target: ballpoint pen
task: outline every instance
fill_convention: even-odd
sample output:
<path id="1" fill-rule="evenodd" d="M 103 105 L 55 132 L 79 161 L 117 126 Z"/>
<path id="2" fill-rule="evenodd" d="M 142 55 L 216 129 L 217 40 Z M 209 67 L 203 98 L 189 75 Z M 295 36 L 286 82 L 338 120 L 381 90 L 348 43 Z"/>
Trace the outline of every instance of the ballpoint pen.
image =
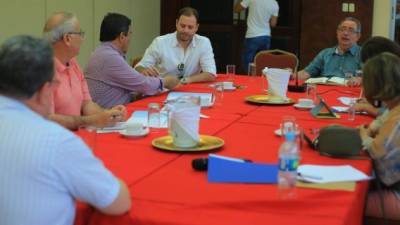
<path id="1" fill-rule="evenodd" d="M 297 175 L 302 178 L 310 179 L 315 180 L 322 180 L 323 178 L 324 177 L 311 175 L 305 174 L 303 174 L 299 172 L 298 171 Z"/>

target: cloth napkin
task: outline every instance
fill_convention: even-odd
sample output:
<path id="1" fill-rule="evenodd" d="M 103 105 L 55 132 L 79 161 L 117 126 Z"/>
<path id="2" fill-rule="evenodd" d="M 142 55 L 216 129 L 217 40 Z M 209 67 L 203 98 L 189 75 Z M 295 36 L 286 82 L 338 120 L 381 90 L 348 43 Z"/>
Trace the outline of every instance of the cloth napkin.
<path id="1" fill-rule="evenodd" d="M 288 70 L 275 68 L 271 68 L 265 67 L 263 71 L 264 77 L 265 75 L 268 82 L 268 92 L 269 94 L 281 97 L 286 100 L 286 94 L 289 80 L 291 72 Z"/>

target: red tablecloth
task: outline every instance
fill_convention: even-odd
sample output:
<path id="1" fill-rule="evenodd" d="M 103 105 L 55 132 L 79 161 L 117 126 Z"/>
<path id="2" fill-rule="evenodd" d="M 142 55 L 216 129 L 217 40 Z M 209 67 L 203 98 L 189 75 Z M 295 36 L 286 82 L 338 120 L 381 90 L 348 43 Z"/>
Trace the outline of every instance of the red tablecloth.
<path id="1" fill-rule="evenodd" d="M 191 159 L 201 157 L 206 157 L 206 153 L 184 154 L 162 151 L 152 148 L 150 142 L 156 137 L 166 135 L 166 130 L 140 139 L 126 139 L 117 134 L 98 134 L 96 154 L 114 174 L 122 178 L 127 184 L 131 192 L 133 205 L 129 213 L 121 216 L 106 216 L 95 210 L 88 210 L 88 205 L 78 205 L 76 224 L 183 224 L 314 224 L 334 225 L 345 224 L 361 224 L 364 201 L 368 186 L 366 182 L 358 182 L 355 192 L 297 188 L 297 198 L 292 200 L 281 200 L 277 198 L 277 185 L 221 184 L 207 183 L 207 174 L 194 171 L 191 167 Z M 357 115 L 355 121 L 348 121 L 344 113 L 341 119 L 314 119 L 308 111 L 300 111 L 291 106 L 273 106 L 248 104 L 243 100 L 247 96 L 261 93 L 260 77 L 255 81 L 243 76 L 236 76 L 235 82 L 247 88 L 224 93 L 223 105 L 204 109 L 202 113 L 208 115 L 210 119 L 201 119 L 200 133 L 217 136 L 225 139 L 225 146 L 215 152 L 223 155 L 250 159 L 257 162 L 277 162 L 277 154 L 282 138 L 276 136 L 273 131 L 278 129 L 283 115 L 294 115 L 298 123 L 306 132 L 333 123 L 354 126 L 369 122 L 371 117 Z M 323 157 L 304 145 L 301 151 L 301 163 L 332 165 L 349 164 L 367 173 L 371 172 L 371 164 L 369 160 L 346 160 Z M 336 98 L 340 96 L 349 96 L 358 97 L 359 88 L 324 86 L 318 86 L 318 91 L 329 104 L 340 105 Z M 166 94 L 131 103 L 128 107 L 129 112 L 146 109 L 148 102 L 161 102 L 166 99 Z M 177 91 L 210 92 L 209 84 L 193 84 L 180 87 Z M 304 93 L 288 93 L 288 97 L 298 100 Z M 222 75 L 219 80 L 225 79 Z"/>

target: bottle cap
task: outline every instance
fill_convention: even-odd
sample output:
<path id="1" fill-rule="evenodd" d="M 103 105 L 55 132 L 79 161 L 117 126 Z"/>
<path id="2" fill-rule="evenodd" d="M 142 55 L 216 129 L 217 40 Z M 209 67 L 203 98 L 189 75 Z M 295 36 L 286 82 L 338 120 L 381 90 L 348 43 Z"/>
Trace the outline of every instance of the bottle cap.
<path id="1" fill-rule="evenodd" d="M 285 134 L 285 140 L 288 141 L 294 141 L 295 139 L 295 133 L 293 132 L 289 132 Z"/>

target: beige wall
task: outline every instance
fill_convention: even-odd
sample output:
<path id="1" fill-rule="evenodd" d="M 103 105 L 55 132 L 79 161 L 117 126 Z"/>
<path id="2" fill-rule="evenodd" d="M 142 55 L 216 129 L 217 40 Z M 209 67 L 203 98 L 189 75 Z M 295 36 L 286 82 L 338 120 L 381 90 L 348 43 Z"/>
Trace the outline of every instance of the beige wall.
<path id="1" fill-rule="evenodd" d="M 160 25 L 160 0 L 11 0 L 0 0 L 0 25 L 1 29 L 0 34 L 0 43 L 12 36 L 19 34 L 28 34 L 36 36 L 41 36 L 42 29 L 45 19 L 52 13 L 56 11 L 64 10 L 72 12 L 76 14 L 80 20 L 82 28 L 86 31 L 86 36 L 78 60 L 82 66 L 85 66 L 89 56 L 98 44 L 99 28 L 102 19 L 106 12 L 118 12 L 126 15 L 133 19 L 133 35 L 130 49 L 126 58 L 131 61 L 132 57 L 143 55 L 144 51 L 154 38 L 159 35 Z M 388 37 L 390 32 L 390 20 L 391 0 L 374 0 L 373 35 L 380 35 Z"/>
<path id="2" fill-rule="evenodd" d="M 85 66 L 91 53 L 99 43 L 99 31 L 102 18 L 108 12 L 116 12 L 124 14 L 133 19 L 133 36 L 131 42 L 131 46 L 127 55 L 127 61 L 136 56 L 143 55 L 146 48 L 150 43 L 153 38 L 159 35 L 160 25 L 160 0 L 11 0 L 0 0 L 0 43 L 12 36 L 22 34 L 28 34 L 36 36 L 41 36 L 43 26 L 46 18 L 54 12 L 59 11 L 69 11 L 77 15 L 80 21 L 82 29 L 86 32 L 85 37 L 78 60 L 82 67 Z"/>
<path id="3" fill-rule="evenodd" d="M 389 37 L 390 32 L 391 20 L 391 4 L 392 0 L 375 0 L 374 3 L 373 15 L 372 34 L 374 36 L 378 35 L 381 36 Z"/>

